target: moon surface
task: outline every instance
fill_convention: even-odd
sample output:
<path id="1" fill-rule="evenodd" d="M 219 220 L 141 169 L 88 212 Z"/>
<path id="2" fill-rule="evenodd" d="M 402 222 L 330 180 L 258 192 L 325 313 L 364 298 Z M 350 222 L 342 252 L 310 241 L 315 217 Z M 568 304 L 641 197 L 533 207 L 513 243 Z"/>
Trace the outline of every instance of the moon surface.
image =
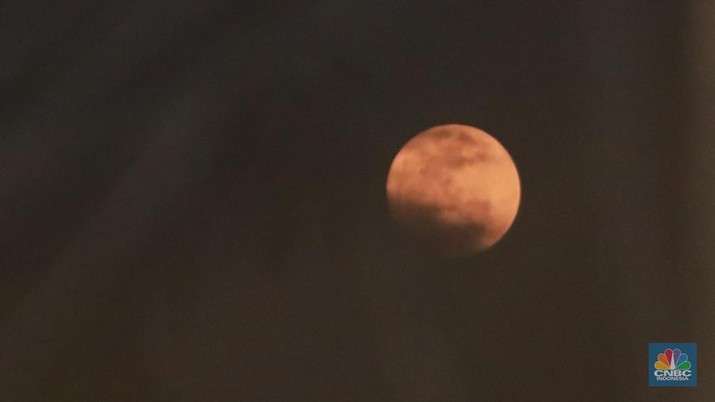
<path id="1" fill-rule="evenodd" d="M 487 249 L 499 241 L 509 229 L 514 221 L 519 207 L 521 192 L 519 176 L 515 165 L 507 150 L 493 137 L 481 130 L 467 125 L 450 124 L 437 126 L 420 133 L 407 142 L 394 158 L 388 175 L 386 187 L 389 210 L 393 219 L 406 226 L 429 247 L 448 255 L 467 255 Z"/>

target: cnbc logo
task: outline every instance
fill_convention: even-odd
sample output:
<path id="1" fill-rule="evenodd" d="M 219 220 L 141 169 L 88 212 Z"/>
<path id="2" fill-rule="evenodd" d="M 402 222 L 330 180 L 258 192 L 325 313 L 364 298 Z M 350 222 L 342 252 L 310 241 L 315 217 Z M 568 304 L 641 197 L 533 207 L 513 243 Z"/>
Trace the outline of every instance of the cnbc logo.
<path id="1" fill-rule="evenodd" d="M 696 356 L 697 348 L 695 343 L 649 343 L 649 385 L 656 387 L 694 387 L 697 383 L 697 361 Z"/>

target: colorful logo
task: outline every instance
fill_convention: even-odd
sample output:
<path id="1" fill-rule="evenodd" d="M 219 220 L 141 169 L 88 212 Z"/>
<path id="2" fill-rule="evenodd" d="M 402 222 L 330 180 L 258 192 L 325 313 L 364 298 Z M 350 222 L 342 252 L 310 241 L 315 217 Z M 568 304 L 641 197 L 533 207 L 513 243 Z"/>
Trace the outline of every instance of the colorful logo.
<path id="1" fill-rule="evenodd" d="M 677 349 L 667 349 L 658 355 L 658 361 L 655 362 L 654 367 L 657 370 L 687 370 L 691 368 L 691 364 L 688 360 L 688 355 L 680 351 L 682 350 L 675 348 Z"/>
<path id="2" fill-rule="evenodd" d="M 697 345 L 694 343 L 649 343 L 649 385 L 657 387 L 694 387 L 697 383 L 697 365 L 696 359 Z"/>

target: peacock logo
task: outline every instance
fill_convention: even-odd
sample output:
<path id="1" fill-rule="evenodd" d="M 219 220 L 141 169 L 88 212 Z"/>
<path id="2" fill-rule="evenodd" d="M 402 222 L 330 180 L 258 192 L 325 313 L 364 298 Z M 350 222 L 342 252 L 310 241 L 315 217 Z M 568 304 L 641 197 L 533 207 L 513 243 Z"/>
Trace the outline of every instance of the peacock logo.
<path id="1" fill-rule="evenodd" d="M 681 352 L 681 350 L 676 348 L 672 349 L 668 348 L 662 353 L 658 354 L 658 359 L 654 364 L 654 368 L 657 370 L 679 370 L 683 371 L 691 368 L 691 363 L 688 359 L 688 355 Z"/>
<path id="2" fill-rule="evenodd" d="M 697 343 L 649 343 L 648 348 L 649 386 L 660 387 L 695 387 L 697 384 Z"/>

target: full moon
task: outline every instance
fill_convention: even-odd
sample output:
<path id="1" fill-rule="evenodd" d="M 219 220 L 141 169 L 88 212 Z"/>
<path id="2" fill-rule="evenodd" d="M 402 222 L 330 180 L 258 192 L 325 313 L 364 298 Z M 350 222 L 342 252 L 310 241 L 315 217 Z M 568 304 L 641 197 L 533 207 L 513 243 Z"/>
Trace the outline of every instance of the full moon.
<path id="1" fill-rule="evenodd" d="M 467 125 L 450 124 L 437 126 L 420 133 L 407 142 L 394 158 L 388 175 L 386 187 L 388 203 L 391 216 L 394 220 L 406 226 L 429 247 L 448 255 L 467 255 L 487 249 L 499 241 L 510 228 L 515 219 L 520 202 L 521 188 L 517 169 L 507 150 L 493 137 L 481 130 Z"/>

